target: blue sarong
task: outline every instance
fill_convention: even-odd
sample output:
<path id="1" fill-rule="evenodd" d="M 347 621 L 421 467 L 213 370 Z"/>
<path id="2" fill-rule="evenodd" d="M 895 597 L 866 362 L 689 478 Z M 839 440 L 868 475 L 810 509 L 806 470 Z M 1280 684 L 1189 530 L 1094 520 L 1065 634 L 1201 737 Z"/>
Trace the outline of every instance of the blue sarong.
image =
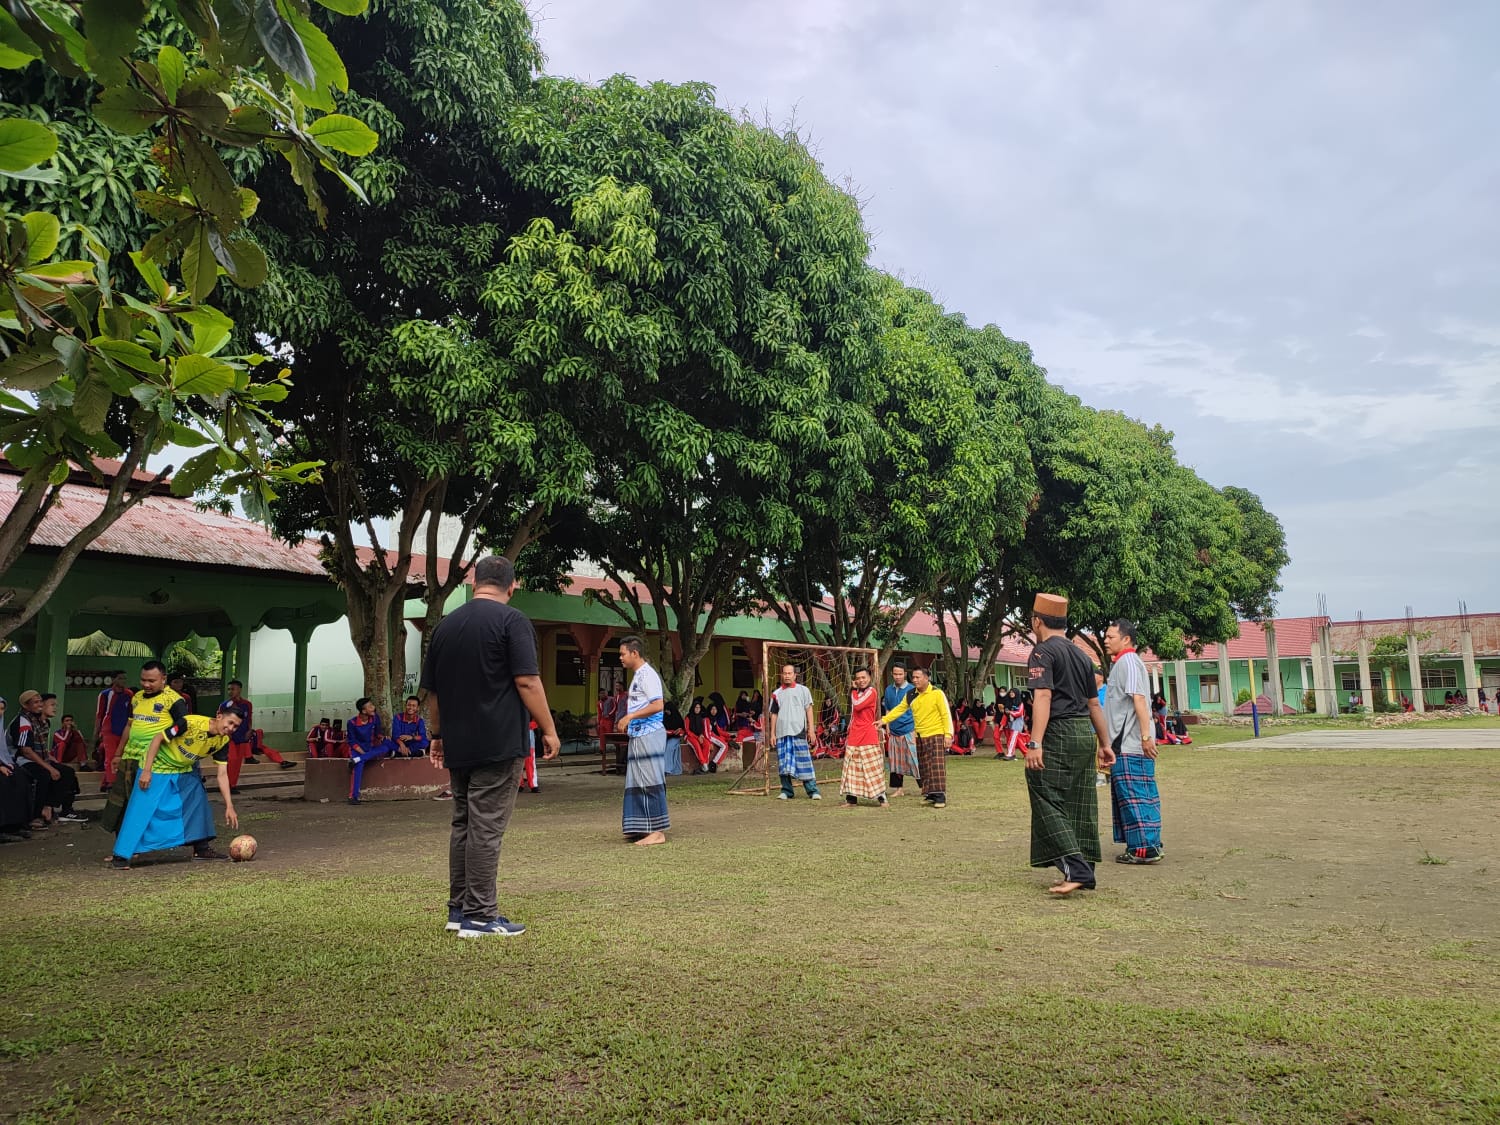
<path id="1" fill-rule="evenodd" d="M 816 776 L 807 738 L 800 736 L 784 736 L 777 739 L 778 771 L 782 776 L 787 776 L 803 781 L 814 781 Z"/>
<path id="2" fill-rule="evenodd" d="M 1155 778 L 1155 761 L 1143 755 L 1120 754 L 1111 768 L 1113 839 L 1144 856 L 1159 854 L 1161 849 L 1161 818 L 1159 793 Z"/>
<path id="3" fill-rule="evenodd" d="M 623 816 L 623 833 L 627 836 L 642 836 L 669 828 L 665 778 L 666 752 L 666 733 L 663 727 L 658 726 L 637 737 L 631 737 L 628 744 Z"/>
<path id="4" fill-rule="evenodd" d="M 213 839 L 216 834 L 213 814 L 199 776 L 191 772 L 152 775 L 150 787 L 143 792 L 137 785 L 130 794 L 115 844 L 114 855 L 127 860 L 137 854 L 176 847 Z"/>

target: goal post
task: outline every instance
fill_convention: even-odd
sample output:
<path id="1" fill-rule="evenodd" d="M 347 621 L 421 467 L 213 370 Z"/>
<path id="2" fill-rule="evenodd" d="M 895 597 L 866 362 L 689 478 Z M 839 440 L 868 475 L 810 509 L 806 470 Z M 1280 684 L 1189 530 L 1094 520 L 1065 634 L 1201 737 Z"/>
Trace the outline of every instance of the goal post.
<path id="1" fill-rule="evenodd" d="M 797 671 L 797 681 L 807 686 L 812 695 L 817 728 L 808 732 L 809 747 L 814 753 L 814 768 L 827 759 L 817 756 L 820 749 L 831 748 L 840 725 L 847 725 L 853 675 L 860 667 L 869 670 L 873 677 L 878 653 L 872 648 L 761 641 L 761 672 L 763 703 L 761 726 L 755 741 L 755 757 L 730 786 L 729 793 L 736 795 L 770 796 L 774 785 L 779 790 L 779 773 L 775 748 L 767 738 L 773 691 L 779 686 L 781 668 L 790 663 Z"/>

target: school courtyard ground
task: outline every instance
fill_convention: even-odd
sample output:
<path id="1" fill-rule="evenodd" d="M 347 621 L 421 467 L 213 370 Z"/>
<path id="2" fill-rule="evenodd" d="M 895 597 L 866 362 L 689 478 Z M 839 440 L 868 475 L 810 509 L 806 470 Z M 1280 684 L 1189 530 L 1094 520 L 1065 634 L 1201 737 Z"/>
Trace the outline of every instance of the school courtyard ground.
<path id="1" fill-rule="evenodd" d="M 1196 747 L 1163 750 L 1166 862 L 1150 869 L 1102 865 L 1099 891 L 1050 901 L 1047 873 L 1027 869 L 1027 803 L 1020 764 L 950 759 L 950 806 L 934 812 L 908 796 L 890 810 L 841 811 L 832 784 L 821 804 L 726 796 L 724 777 L 671 779 L 672 842 L 638 850 L 619 842 L 619 780 L 589 773 L 583 759 L 543 774 L 544 793 L 523 796 L 502 857 L 501 906 L 532 927 L 523 938 L 461 941 L 443 931 L 448 805 L 425 801 L 352 807 L 246 797 L 240 812 L 263 849 L 250 865 L 195 865 L 171 859 L 119 873 L 102 867 L 108 839 L 97 827 L 68 828 L 0 853 L 5 903 L 0 1117 L 7 1121 L 356 1122 L 670 1121 L 1481 1122 L 1500 1116 L 1500 726 L 1493 718 L 1444 724 L 1446 748 L 1396 749 L 1439 732 L 1365 730 L 1357 748 L 1299 749 L 1239 741 L 1245 731 L 1206 727 Z"/>

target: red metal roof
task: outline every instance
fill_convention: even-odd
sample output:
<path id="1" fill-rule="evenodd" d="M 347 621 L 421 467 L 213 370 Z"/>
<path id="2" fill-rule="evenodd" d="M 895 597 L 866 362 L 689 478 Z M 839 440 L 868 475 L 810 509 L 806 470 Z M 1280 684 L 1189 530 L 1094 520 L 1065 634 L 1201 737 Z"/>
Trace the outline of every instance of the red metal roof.
<path id="1" fill-rule="evenodd" d="M 1311 646 L 1320 628 L 1329 619 L 1322 617 L 1274 618 L 1278 654 L 1282 659 L 1311 656 Z M 1227 655 L 1230 660 L 1267 659 L 1266 637 L 1261 625 L 1254 622 L 1240 621 L 1240 635 L 1227 643 Z M 1217 661 L 1220 647 L 1216 644 L 1205 645 L 1202 654 L 1190 658 L 1196 660 Z"/>
<path id="2" fill-rule="evenodd" d="M 311 541 L 289 547 L 261 525 L 245 519 L 198 509 L 190 499 L 152 494 L 133 507 L 95 540 L 86 553 L 175 561 L 203 565 L 327 577 Z M 32 539 L 32 546 L 60 549 L 99 514 L 103 506 L 104 492 L 94 485 L 63 484 L 60 495 Z M 0 520 L 10 513 L 18 495 L 13 483 L 19 478 L 13 473 L 0 473 Z"/>

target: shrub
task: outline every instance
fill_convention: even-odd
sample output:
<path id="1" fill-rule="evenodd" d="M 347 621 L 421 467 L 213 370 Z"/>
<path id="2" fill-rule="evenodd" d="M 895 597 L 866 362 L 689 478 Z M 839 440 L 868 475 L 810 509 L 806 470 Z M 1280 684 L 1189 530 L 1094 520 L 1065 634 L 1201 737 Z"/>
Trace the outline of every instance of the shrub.
<path id="1" fill-rule="evenodd" d="M 1247 688 L 1239 691 L 1236 697 L 1236 705 L 1242 705 L 1251 701 L 1253 697 L 1251 691 Z"/>
<path id="2" fill-rule="evenodd" d="M 1309 713 L 1317 712 L 1317 700 L 1315 691 L 1309 689 L 1304 692 L 1302 703 L 1302 710 Z"/>

